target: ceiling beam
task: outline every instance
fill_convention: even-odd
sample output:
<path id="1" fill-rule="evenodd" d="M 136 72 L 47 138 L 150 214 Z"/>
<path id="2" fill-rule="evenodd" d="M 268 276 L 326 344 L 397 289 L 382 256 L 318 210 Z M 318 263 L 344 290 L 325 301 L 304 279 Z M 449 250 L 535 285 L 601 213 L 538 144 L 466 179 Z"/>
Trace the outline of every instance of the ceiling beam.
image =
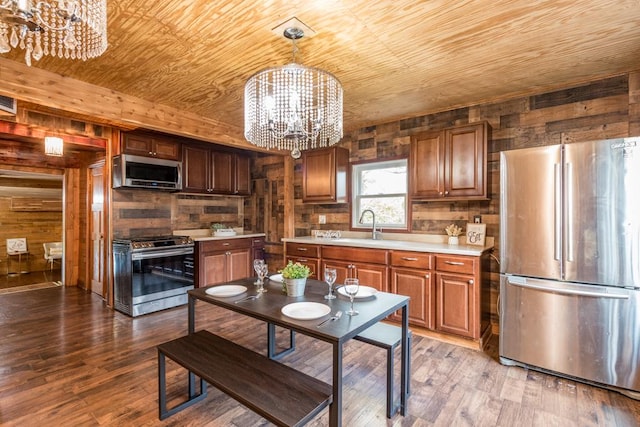
<path id="1" fill-rule="evenodd" d="M 6 96 L 83 116 L 95 117 L 114 126 L 128 129 L 139 127 L 245 149 L 256 149 L 244 139 L 242 127 L 221 122 L 215 119 L 200 116 L 172 107 L 163 105 L 49 72 L 35 67 L 30 67 L 12 60 L 0 58 L 0 94 Z"/>

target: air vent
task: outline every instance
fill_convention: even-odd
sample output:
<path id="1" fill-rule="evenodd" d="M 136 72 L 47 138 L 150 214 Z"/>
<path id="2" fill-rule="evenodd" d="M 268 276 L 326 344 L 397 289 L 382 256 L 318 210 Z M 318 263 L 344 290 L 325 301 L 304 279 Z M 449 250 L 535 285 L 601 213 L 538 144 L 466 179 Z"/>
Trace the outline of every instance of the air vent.
<path id="1" fill-rule="evenodd" d="M 16 114 L 17 110 L 17 106 L 16 99 L 0 95 L 0 110 L 13 114 Z"/>

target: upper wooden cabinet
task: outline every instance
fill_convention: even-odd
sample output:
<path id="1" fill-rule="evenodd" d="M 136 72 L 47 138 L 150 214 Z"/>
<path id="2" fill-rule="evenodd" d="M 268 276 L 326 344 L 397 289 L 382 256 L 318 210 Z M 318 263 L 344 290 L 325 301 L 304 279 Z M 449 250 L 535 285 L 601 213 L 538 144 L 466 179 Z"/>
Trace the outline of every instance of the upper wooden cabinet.
<path id="1" fill-rule="evenodd" d="M 347 202 L 347 181 L 349 157 L 349 150 L 344 148 L 334 146 L 328 148 L 308 151 L 304 151 L 302 156 L 303 164 L 303 202 L 310 203 L 342 203 Z"/>
<path id="2" fill-rule="evenodd" d="M 183 145 L 183 191 L 213 194 L 250 195 L 250 162 L 248 157 L 238 153 L 217 150 L 198 145 Z"/>
<path id="3" fill-rule="evenodd" d="M 410 191 L 412 199 L 427 200 L 454 200 L 487 199 L 487 143 L 489 135 L 489 125 L 485 122 L 436 131 L 424 132 L 412 136 L 410 163 Z"/>
<path id="4" fill-rule="evenodd" d="M 123 133 L 122 144 L 122 151 L 123 153 L 149 157 L 153 157 L 172 160 L 180 160 L 181 150 L 181 143 L 159 135 L 140 133 L 127 132 Z"/>

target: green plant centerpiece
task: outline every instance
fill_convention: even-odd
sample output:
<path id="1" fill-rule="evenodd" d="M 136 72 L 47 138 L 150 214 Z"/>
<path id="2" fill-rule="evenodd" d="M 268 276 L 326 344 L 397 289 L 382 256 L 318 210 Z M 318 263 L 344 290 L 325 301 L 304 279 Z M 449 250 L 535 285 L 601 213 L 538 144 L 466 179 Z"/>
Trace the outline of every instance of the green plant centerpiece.
<path id="1" fill-rule="evenodd" d="M 306 280 L 312 273 L 309 267 L 298 262 L 294 263 L 290 260 L 285 267 L 280 272 L 283 278 L 283 291 L 287 293 L 288 296 L 302 296 L 304 293 L 304 289 L 306 284 Z"/>

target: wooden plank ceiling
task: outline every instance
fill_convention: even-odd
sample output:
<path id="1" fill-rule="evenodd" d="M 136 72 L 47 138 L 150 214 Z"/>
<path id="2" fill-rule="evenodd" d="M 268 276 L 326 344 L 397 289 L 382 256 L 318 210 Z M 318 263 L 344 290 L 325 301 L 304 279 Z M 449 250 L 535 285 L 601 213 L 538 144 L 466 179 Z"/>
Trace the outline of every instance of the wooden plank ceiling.
<path id="1" fill-rule="evenodd" d="M 470 1 L 432 0 L 285 0 L 256 1 L 252 0 L 108 0 L 108 50 L 101 57 L 84 63 L 47 57 L 32 65 L 66 76 L 243 128 L 243 83 L 254 73 L 265 67 L 283 65 L 291 61 L 291 43 L 270 31 L 294 15 L 317 33 L 299 42 L 298 62 L 330 71 L 342 81 L 345 92 L 344 118 L 346 130 L 452 108 L 576 85 L 598 78 L 640 69 L 640 3 L 636 0 L 563 0 L 541 1 L 520 0 Z M 3 55 L 22 63 L 22 51 Z"/>

